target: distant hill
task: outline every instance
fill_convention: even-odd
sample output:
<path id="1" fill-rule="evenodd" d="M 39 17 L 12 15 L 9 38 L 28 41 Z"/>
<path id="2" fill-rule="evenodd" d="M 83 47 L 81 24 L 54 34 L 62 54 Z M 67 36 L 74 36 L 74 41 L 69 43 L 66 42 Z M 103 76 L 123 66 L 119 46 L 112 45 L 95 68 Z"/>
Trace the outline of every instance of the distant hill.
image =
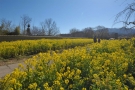
<path id="1" fill-rule="evenodd" d="M 109 33 L 118 33 L 120 35 L 125 34 L 123 35 L 131 34 L 135 34 L 135 29 L 129 29 L 119 28 L 121 29 L 117 28 L 108 28 Z"/>

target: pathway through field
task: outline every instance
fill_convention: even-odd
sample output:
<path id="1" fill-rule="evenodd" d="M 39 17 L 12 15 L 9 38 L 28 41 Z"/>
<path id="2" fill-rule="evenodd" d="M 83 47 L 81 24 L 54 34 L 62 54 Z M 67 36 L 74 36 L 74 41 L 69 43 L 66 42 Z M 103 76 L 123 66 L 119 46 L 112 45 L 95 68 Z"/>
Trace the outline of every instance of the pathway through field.
<path id="1" fill-rule="evenodd" d="M 29 56 L 25 56 L 18 59 L 16 58 L 11 59 L 7 60 L 6 61 L 6 62 L 2 60 L 0 60 L 0 78 L 6 76 L 4 75 L 9 74 L 16 68 L 17 68 L 20 63 L 23 64 L 24 64 L 24 61 L 27 60 L 27 59 L 32 57 L 33 55 Z"/>
<path id="2" fill-rule="evenodd" d="M 6 74 L 10 74 L 14 69 L 18 67 L 19 63 L 15 63 L 13 64 L 0 66 L 0 78 L 5 76 Z M 22 64 L 24 63 L 23 61 Z"/>

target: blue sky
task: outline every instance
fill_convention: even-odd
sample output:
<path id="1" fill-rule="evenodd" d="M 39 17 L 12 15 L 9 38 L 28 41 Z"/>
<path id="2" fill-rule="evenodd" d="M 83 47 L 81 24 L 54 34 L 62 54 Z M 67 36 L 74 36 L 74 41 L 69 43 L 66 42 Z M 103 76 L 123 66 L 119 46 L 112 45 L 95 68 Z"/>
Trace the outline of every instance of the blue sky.
<path id="1" fill-rule="evenodd" d="M 40 22 L 42 22 L 46 19 L 51 18 L 56 22 L 58 27 L 59 27 L 61 33 L 69 33 L 69 30 L 73 28 L 82 29 L 86 28 L 87 27 L 95 27 L 99 25 L 104 26 L 108 28 L 111 28 L 113 24 L 116 14 L 122 10 L 129 4 L 134 0 L 0 0 L 0 19 L 4 18 L 12 21 L 12 24 L 19 25 L 19 24 L 21 20 L 21 16 L 26 15 L 27 15 L 32 18 L 31 26 L 35 26 L 40 27 Z M 122 27 L 122 24 L 118 24 L 114 26 L 112 27 Z"/>

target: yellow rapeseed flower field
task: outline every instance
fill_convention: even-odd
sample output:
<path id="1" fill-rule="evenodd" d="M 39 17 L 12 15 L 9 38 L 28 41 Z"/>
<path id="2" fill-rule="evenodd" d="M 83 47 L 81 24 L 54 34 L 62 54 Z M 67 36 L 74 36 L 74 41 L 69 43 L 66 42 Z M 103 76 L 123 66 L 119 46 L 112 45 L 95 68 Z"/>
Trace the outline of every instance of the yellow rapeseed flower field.
<path id="1" fill-rule="evenodd" d="M 87 44 L 89 44 L 93 42 L 92 39 L 42 39 L 40 40 L 21 40 L 10 42 L 1 42 L 0 45 L 0 58 L 11 58 L 16 57 L 20 55 L 29 55 L 36 54 L 41 52 L 45 52 L 49 50 L 58 50 L 63 49 L 74 48 L 76 46 L 83 46 Z"/>
<path id="2" fill-rule="evenodd" d="M 0 90 L 72 90 L 123 90 L 127 90 L 131 89 L 131 90 L 135 89 L 135 40 L 134 38 L 130 40 L 104 40 L 103 39 L 101 43 L 94 43 L 88 44 L 84 46 L 77 46 L 77 47 L 64 50 L 62 52 L 56 51 L 49 51 L 45 53 L 40 53 L 25 61 L 26 66 L 24 66 L 20 64 L 12 73 L 7 75 L 3 78 L 1 78 L 0 83 Z"/>

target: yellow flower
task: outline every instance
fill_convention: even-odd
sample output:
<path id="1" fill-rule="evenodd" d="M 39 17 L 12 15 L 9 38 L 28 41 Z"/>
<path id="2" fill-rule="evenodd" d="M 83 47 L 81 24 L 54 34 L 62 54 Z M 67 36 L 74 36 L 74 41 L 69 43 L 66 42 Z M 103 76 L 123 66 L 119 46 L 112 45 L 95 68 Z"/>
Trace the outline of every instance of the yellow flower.
<path id="1" fill-rule="evenodd" d="M 73 74 L 71 72 L 68 76 L 68 78 L 71 78 L 69 79 L 73 78 Z"/>
<path id="2" fill-rule="evenodd" d="M 106 60 L 106 63 L 109 64 L 110 64 L 111 61 L 110 60 Z"/>
<path id="3" fill-rule="evenodd" d="M 90 69 L 90 73 L 93 73 L 93 71 L 94 70 Z"/>
<path id="4" fill-rule="evenodd" d="M 15 90 L 13 88 L 9 88 L 9 90 Z"/>
<path id="5" fill-rule="evenodd" d="M 104 75 L 104 74 L 103 70 L 101 73 L 100 71 L 100 75 Z"/>
<path id="6" fill-rule="evenodd" d="M 62 87 L 60 87 L 60 90 L 64 90 L 64 88 Z"/>
<path id="7" fill-rule="evenodd" d="M 71 84 L 70 83 L 69 88 L 72 88 L 74 86 Z"/>
<path id="8" fill-rule="evenodd" d="M 44 87 L 48 87 L 49 86 L 47 82 L 46 84 L 45 82 Z"/>
<path id="9" fill-rule="evenodd" d="M 44 69 L 43 68 L 42 66 L 38 66 L 38 68 L 40 71 Z"/>
<path id="10" fill-rule="evenodd" d="M 60 84 L 61 83 L 57 80 L 58 81 L 54 81 L 54 84 L 59 86 Z"/>
<path id="11" fill-rule="evenodd" d="M 76 79 L 80 79 L 80 77 L 81 76 L 77 75 L 73 78 Z"/>
<path id="12" fill-rule="evenodd" d="M 48 83 L 46 83 L 43 85 L 45 89 L 47 87 L 49 86 Z"/>
<path id="13" fill-rule="evenodd" d="M 121 84 L 120 79 L 117 79 L 116 82 L 117 85 L 121 86 Z"/>
<path id="14" fill-rule="evenodd" d="M 93 74 L 94 79 L 95 78 L 98 78 L 98 75 L 97 74 Z"/>
<path id="15" fill-rule="evenodd" d="M 75 71 L 74 69 L 70 71 L 72 72 L 69 74 L 74 75 Z"/>
<path id="16" fill-rule="evenodd" d="M 70 70 L 70 67 L 68 65 L 67 70 Z"/>
<path id="17" fill-rule="evenodd" d="M 68 84 L 69 82 L 69 80 L 67 78 L 65 81 L 65 84 Z"/>
<path id="18" fill-rule="evenodd" d="M 37 83 L 33 83 L 33 87 L 36 88 L 37 87 Z"/>
<path id="19" fill-rule="evenodd" d="M 69 72 L 64 72 L 64 76 L 67 77 L 68 73 Z"/>
<path id="20" fill-rule="evenodd" d="M 53 88 L 50 87 L 46 88 L 46 90 L 53 90 L 51 89 Z"/>
<path id="21" fill-rule="evenodd" d="M 86 90 L 86 88 L 82 88 L 82 90 Z"/>
<path id="22" fill-rule="evenodd" d="M 93 84 L 95 81 L 95 79 L 92 79 Z"/>
<path id="23" fill-rule="evenodd" d="M 125 78 L 127 78 L 127 75 L 125 74 L 122 76 Z"/>
<path id="24" fill-rule="evenodd" d="M 33 84 L 29 84 L 28 88 L 31 89 L 36 89 L 37 85 L 37 83 L 31 83 Z"/>
<path id="25" fill-rule="evenodd" d="M 23 77 L 27 76 L 27 73 L 25 71 L 23 74 Z"/>
<path id="26" fill-rule="evenodd" d="M 12 72 L 12 76 L 16 78 L 20 76 L 20 72 L 18 68 L 17 68 Z"/>
<path id="27" fill-rule="evenodd" d="M 125 90 L 129 90 L 127 86 L 124 86 L 124 88 Z"/>
<path id="28" fill-rule="evenodd" d="M 81 78 L 78 83 L 78 84 L 82 85 L 83 84 L 83 80 Z"/>
<path id="29" fill-rule="evenodd" d="M 15 84 L 19 87 L 22 87 L 22 84 L 21 83 L 17 83 Z"/>
<path id="30" fill-rule="evenodd" d="M 19 63 L 18 68 L 24 69 L 24 67 L 21 63 L 20 65 Z"/>
<path id="31" fill-rule="evenodd" d="M 31 84 L 29 84 L 28 88 L 31 89 L 33 89 L 33 85 Z"/>
<path id="32" fill-rule="evenodd" d="M 96 81 L 96 85 L 99 86 L 100 84 L 100 82 L 98 81 Z"/>
<path id="33" fill-rule="evenodd" d="M 16 80 L 17 79 L 13 78 L 9 81 L 11 84 L 16 84 Z"/>
<path id="34" fill-rule="evenodd" d="M 63 77 L 59 76 L 58 75 L 57 80 L 61 80 L 62 78 Z"/>
<path id="35" fill-rule="evenodd" d="M 77 69 L 76 71 L 76 75 L 77 73 L 79 75 L 81 72 L 81 70 Z"/>

